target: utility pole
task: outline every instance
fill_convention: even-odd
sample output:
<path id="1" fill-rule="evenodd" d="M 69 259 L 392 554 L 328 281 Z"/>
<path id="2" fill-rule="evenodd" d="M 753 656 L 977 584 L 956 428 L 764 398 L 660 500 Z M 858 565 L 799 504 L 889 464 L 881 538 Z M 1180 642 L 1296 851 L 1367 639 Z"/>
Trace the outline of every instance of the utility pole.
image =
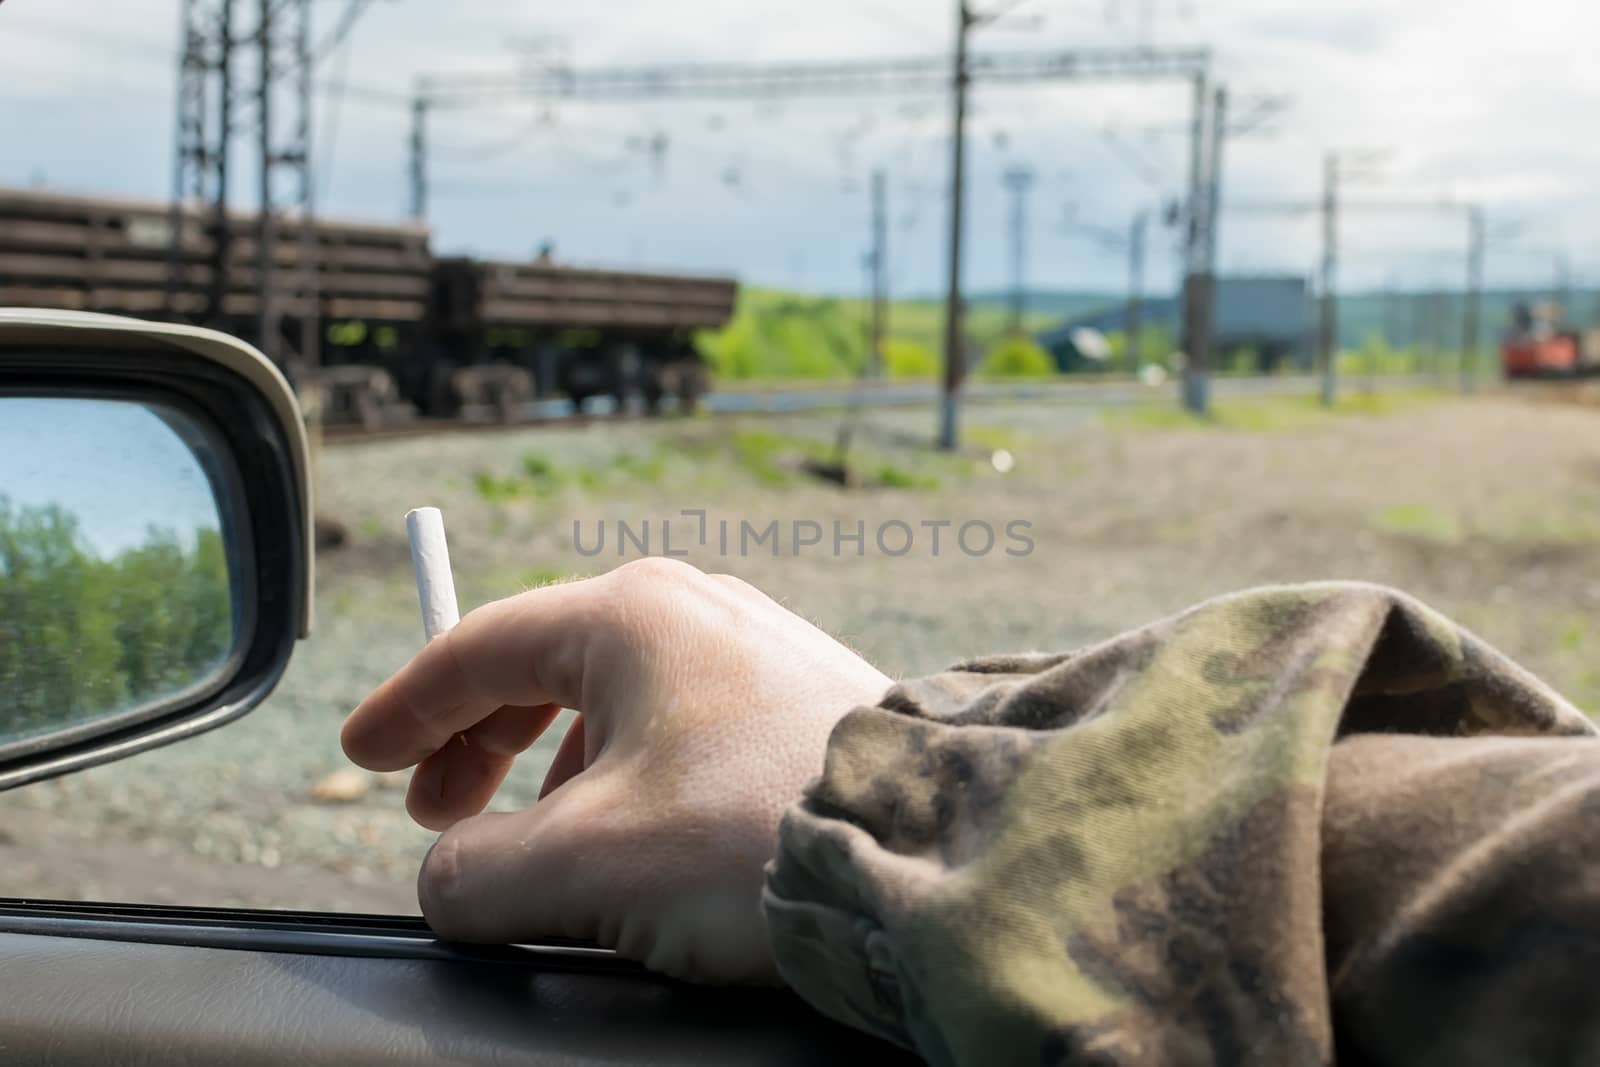
<path id="1" fill-rule="evenodd" d="M 1365 392 L 1369 395 L 1376 393 L 1377 379 L 1380 371 L 1379 362 L 1391 349 L 1391 338 L 1396 332 L 1394 328 L 1395 306 L 1395 280 L 1392 272 L 1385 276 L 1384 287 L 1382 291 L 1380 309 L 1379 343 L 1371 346 L 1367 356 Z"/>
<path id="2" fill-rule="evenodd" d="M 1011 285 L 1009 330 L 1012 335 L 1021 336 L 1025 330 L 1027 296 L 1026 291 L 1026 261 L 1028 217 L 1028 195 L 1034 180 L 1034 172 L 1026 166 L 1016 166 L 1007 170 L 1002 179 L 1011 196 L 1011 205 L 1009 225 L 1011 252 Z"/>
<path id="3" fill-rule="evenodd" d="M 1204 228 L 1207 224 L 1205 188 L 1205 135 L 1208 105 L 1207 79 L 1203 73 L 1194 76 L 1190 140 L 1190 168 L 1183 250 L 1183 276 L 1180 289 L 1182 301 L 1180 343 L 1185 356 L 1182 393 L 1185 408 L 1194 414 L 1205 414 L 1208 407 L 1207 384 L 1196 365 L 1196 355 L 1202 345 L 1203 320 L 1201 283 L 1198 278 L 1203 269 Z"/>
<path id="4" fill-rule="evenodd" d="M 1145 248 L 1149 217 L 1148 211 L 1138 211 L 1130 226 L 1128 241 L 1129 269 L 1129 288 L 1125 324 L 1127 370 L 1131 373 L 1138 373 L 1141 351 L 1142 329 L 1142 304 L 1144 276 Z"/>
<path id="5" fill-rule="evenodd" d="M 1444 294 L 1440 291 L 1429 292 L 1426 302 L 1427 328 L 1434 376 L 1439 379 L 1442 384 L 1446 377 L 1444 353 L 1446 343 L 1445 330 L 1446 310 L 1444 304 Z"/>
<path id="6" fill-rule="evenodd" d="M 948 284 L 945 304 L 944 377 L 937 447 L 948 452 L 958 445 L 958 411 L 959 393 L 965 374 L 965 365 L 962 278 L 962 250 L 965 192 L 965 129 L 970 76 L 968 69 L 968 39 L 976 20 L 966 0 L 957 0 L 957 26 L 952 78 L 952 147 L 948 251 Z"/>
<path id="7" fill-rule="evenodd" d="M 872 229 L 873 249 L 870 256 L 871 280 L 871 332 L 869 350 L 867 354 L 867 377 L 882 378 L 884 362 L 884 346 L 888 322 L 888 184 L 886 172 L 881 168 L 874 171 L 872 178 Z"/>
<path id="8" fill-rule="evenodd" d="M 1228 93 L 1225 87 L 1219 86 L 1215 91 L 1213 101 L 1204 233 L 1200 290 L 1198 343 L 1192 361 L 1195 367 L 1195 389 L 1198 395 L 1198 411 L 1203 414 L 1209 410 L 1210 378 L 1214 360 L 1214 345 L 1216 318 L 1216 274 L 1218 254 L 1220 204 L 1224 147 L 1227 134 Z"/>
<path id="9" fill-rule="evenodd" d="M 1324 162 L 1324 188 L 1322 204 L 1323 247 L 1321 264 L 1318 347 L 1322 374 L 1321 401 L 1326 408 L 1334 406 L 1337 399 L 1337 352 L 1338 340 L 1336 287 L 1337 283 L 1339 158 L 1337 152 L 1328 152 Z"/>
<path id="10" fill-rule="evenodd" d="M 426 123 L 429 106 L 429 100 L 420 92 L 413 98 L 412 105 L 409 164 L 410 168 L 410 214 L 413 219 L 419 222 L 425 220 L 427 199 L 426 138 Z"/>
<path id="11" fill-rule="evenodd" d="M 1554 299 L 1560 304 L 1562 324 L 1569 328 L 1576 327 L 1575 310 L 1573 306 L 1573 286 L 1570 259 L 1565 251 L 1556 254 L 1555 267 L 1555 290 Z"/>
<path id="12" fill-rule="evenodd" d="M 1466 305 L 1463 323 L 1463 349 L 1461 357 L 1461 388 L 1464 393 L 1472 393 L 1476 386 L 1485 246 L 1485 223 L 1484 210 L 1474 205 L 1467 210 L 1469 226 Z"/>

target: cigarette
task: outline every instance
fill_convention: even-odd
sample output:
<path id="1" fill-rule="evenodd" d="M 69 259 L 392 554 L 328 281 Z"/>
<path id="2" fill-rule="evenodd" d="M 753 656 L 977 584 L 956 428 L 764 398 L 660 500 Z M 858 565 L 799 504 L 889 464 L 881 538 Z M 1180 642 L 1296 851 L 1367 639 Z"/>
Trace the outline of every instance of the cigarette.
<path id="1" fill-rule="evenodd" d="M 457 624 L 460 618 L 442 515 L 438 508 L 423 507 L 411 511 L 405 516 L 426 641 L 431 641 Z"/>

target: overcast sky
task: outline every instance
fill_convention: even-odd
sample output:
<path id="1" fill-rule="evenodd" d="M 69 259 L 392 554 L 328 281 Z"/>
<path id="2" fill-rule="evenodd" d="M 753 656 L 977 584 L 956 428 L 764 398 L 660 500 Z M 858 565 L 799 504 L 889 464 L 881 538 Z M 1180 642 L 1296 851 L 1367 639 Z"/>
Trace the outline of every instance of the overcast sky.
<path id="1" fill-rule="evenodd" d="M 1599 172 L 1600 5 L 1582 0 L 1412 0 L 1024 0 L 1014 22 L 980 30 L 975 50 L 1043 50 L 1096 45 L 1209 45 L 1236 99 L 1288 93 L 1293 106 L 1265 131 L 1227 144 L 1227 202 L 1314 199 L 1326 150 L 1388 152 L 1349 198 L 1473 198 L 1487 204 L 1498 238 L 1489 266 L 1493 283 L 1544 283 L 1565 250 L 1581 281 L 1600 281 L 1600 260 L 1583 252 L 1600 238 L 1593 177 Z M 943 268 L 948 153 L 945 97 L 836 101 L 507 105 L 439 116 L 433 125 L 431 225 L 440 248 L 521 257 L 548 239 L 568 261 L 732 272 L 750 282 L 838 291 L 858 288 L 868 225 L 867 174 L 881 165 L 891 177 L 893 286 L 899 295 L 936 291 Z M 404 94 L 416 72 L 513 70 L 516 41 L 553 41 L 574 65 L 690 60 L 811 59 L 945 53 L 952 42 L 953 4 L 938 0 L 596 0 L 563 6 L 529 0 L 375 0 L 344 51 L 328 59 L 321 77 Z M 973 120 L 968 285 L 998 287 L 1009 277 L 1003 171 L 1021 163 L 1035 168 L 1027 271 L 1033 287 L 1121 287 L 1126 270 L 1118 253 L 1061 224 L 1071 203 L 1077 218 L 1114 230 L 1183 187 L 1189 91 L 1174 83 L 1141 86 L 1073 84 L 976 91 Z M 3 0 L 0 20 L 0 183 L 159 198 L 169 190 L 178 0 Z M 317 120 L 324 213 L 387 219 L 405 212 L 405 109 L 321 95 Z M 1450 215 L 1352 214 L 1342 230 L 1348 286 L 1454 284 L 1461 278 L 1466 224 Z M 1306 272 L 1318 257 L 1316 220 L 1228 213 L 1220 253 L 1225 270 Z M 1175 274 L 1171 231 L 1155 230 L 1150 284 L 1167 288 Z M 343 0 L 320 0 L 322 26 L 338 18 Z M 667 146 L 657 161 L 637 148 L 660 135 Z M 246 141 L 236 169 L 255 166 Z M 257 5 L 238 0 L 246 27 Z"/>

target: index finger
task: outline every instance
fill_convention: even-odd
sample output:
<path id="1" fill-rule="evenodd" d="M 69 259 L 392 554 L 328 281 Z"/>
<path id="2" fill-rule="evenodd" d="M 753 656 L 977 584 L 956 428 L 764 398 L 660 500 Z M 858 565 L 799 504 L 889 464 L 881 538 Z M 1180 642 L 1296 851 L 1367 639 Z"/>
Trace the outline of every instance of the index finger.
<path id="1" fill-rule="evenodd" d="M 582 689 L 583 649 L 595 619 L 602 589 L 597 578 L 527 592 L 473 610 L 458 625 L 425 646 L 414 658 L 380 686 L 349 715 L 340 733 L 343 750 L 354 763 L 378 772 L 412 767 L 503 706 L 578 705 Z"/>

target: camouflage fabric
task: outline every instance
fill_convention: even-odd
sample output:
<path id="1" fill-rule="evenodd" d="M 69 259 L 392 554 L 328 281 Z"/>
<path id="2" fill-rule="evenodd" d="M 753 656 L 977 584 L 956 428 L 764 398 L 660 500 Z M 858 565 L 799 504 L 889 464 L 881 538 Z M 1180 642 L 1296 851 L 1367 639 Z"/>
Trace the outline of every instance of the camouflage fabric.
<path id="1" fill-rule="evenodd" d="M 763 900 L 776 957 L 786 981 L 824 1013 L 914 1049 L 934 1064 L 1432 1064 L 1600 1063 L 1600 745 L 1587 718 L 1522 669 L 1429 608 L 1383 587 L 1342 583 L 1265 589 L 1222 598 L 1100 645 L 1064 655 L 988 658 L 893 688 L 879 707 L 853 710 L 834 731 L 823 775 L 785 817 Z"/>

